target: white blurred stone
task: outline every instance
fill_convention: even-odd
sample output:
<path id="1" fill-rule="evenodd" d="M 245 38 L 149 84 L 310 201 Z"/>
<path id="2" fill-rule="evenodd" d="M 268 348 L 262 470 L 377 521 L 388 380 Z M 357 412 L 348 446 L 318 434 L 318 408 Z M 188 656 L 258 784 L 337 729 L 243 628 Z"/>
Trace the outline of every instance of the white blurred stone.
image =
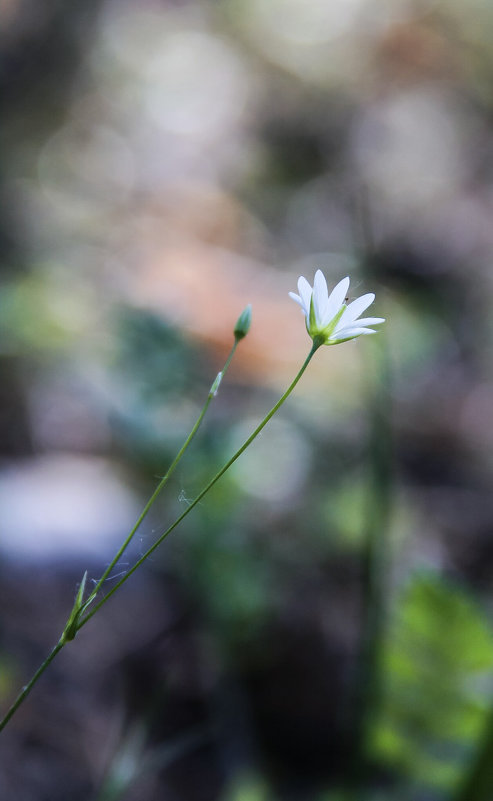
<path id="1" fill-rule="evenodd" d="M 10 463 L 0 471 L 0 502 L 1 516 L 0 551 L 8 557 L 26 560 L 46 560 L 85 556 L 98 557 L 108 560 L 131 528 L 140 510 L 135 498 L 118 476 L 113 465 L 104 459 L 63 454 L 52 454 Z"/>

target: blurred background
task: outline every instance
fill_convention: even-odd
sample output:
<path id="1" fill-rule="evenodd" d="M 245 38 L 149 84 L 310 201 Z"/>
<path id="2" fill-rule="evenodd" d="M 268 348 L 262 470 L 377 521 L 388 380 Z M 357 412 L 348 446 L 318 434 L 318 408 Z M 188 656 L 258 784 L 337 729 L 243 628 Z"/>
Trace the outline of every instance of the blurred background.
<path id="1" fill-rule="evenodd" d="M 88 0 L 81 2 L 2 0 L 1 102 L 3 107 L 0 239 L 0 699 L 4 710 L 59 638 L 84 569 L 98 579 L 189 431 L 231 346 L 234 323 L 247 302 L 253 305 L 253 323 L 191 449 L 115 572 L 119 576 L 177 516 L 264 416 L 295 375 L 311 346 L 298 307 L 287 297 L 301 274 L 311 280 L 319 267 L 332 285 L 349 273 L 351 298 L 374 290 L 372 314 L 388 318 L 379 335 L 320 350 L 294 394 L 245 455 L 143 567 L 63 651 L 2 735 L 0 795 L 18 801 L 346 801 L 488 801 L 491 797 L 493 674 L 493 562 L 491 305 L 493 301 L 493 6 L 483 0 L 268 0 Z"/>

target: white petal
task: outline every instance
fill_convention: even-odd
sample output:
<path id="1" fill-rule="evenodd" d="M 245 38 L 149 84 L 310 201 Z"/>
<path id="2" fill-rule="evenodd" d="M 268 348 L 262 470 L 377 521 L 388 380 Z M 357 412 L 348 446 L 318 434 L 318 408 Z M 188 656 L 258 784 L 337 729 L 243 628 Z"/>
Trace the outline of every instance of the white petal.
<path id="1" fill-rule="evenodd" d="M 335 316 L 343 303 L 348 291 L 350 280 L 348 276 L 340 281 L 332 291 L 328 299 L 328 300 L 323 323 L 328 324 Z"/>
<path id="2" fill-rule="evenodd" d="M 298 282 L 298 289 L 303 305 L 306 314 L 309 315 L 310 309 L 310 305 L 312 293 L 312 288 L 304 276 L 300 276 Z"/>
<path id="3" fill-rule="evenodd" d="M 374 293 L 368 293 L 350 303 L 342 316 L 340 321 L 341 325 L 347 325 L 355 321 L 359 315 L 369 307 L 375 298 Z"/>
<path id="4" fill-rule="evenodd" d="M 299 304 L 303 311 L 305 311 L 303 302 L 301 298 L 295 293 L 293 292 L 288 292 L 289 296 L 297 303 Z"/>
<path id="5" fill-rule="evenodd" d="M 363 334 L 372 334 L 377 332 L 372 329 L 364 327 L 354 327 L 349 327 L 336 331 L 332 334 L 331 339 L 342 339 L 353 338 L 359 336 Z"/>
<path id="6" fill-rule="evenodd" d="M 359 327 L 364 327 L 379 324 L 385 322 L 385 318 L 370 317 L 366 318 L 360 318 L 355 321 Z M 341 319 L 340 323 L 342 321 L 342 317 Z"/>
<path id="7" fill-rule="evenodd" d="M 314 280 L 313 294 L 313 298 L 315 317 L 318 323 L 322 323 L 325 317 L 328 301 L 328 292 L 326 280 L 321 270 L 317 270 Z"/>

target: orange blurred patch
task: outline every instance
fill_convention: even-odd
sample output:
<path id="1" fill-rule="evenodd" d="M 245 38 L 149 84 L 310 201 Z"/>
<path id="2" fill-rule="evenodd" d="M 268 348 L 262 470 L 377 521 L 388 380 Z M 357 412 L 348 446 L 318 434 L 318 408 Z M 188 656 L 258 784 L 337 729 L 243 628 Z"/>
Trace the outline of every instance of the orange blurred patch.
<path id="1" fill-rule="evenodd" d="M 253 376 L 258 380 L 268 375 L 272 378 L 283 376 L 297 368 L 308 351 L 309 343 L 302 316 L 286 293 L 296 285 L 291 276 L 221 249 L 189 244 L 164 251 L 157 260 L 143 268 L 139 275 L 133 298 L 139 303 L 153 308 L 203 341 L 223 356 L 231 346 L 234 326 L 239 315 L 248 302 L 253 304 L 252 328 L 242 344 L 235 359 L 236 369 Z"/>
<path id="2" fill-rule="evenodd" d="M 456 72 L 457 66 L 453 48 L 453 43 L 446 38 L 441 31 L 434 28 L 431 24 L 427 25 L 416 21 L 409 21 L 404 23 L 395 24 L 388 29 L 378 44 L 376 53 L 377 63 L 384 75 L 394 83 L 408 84 L 430 79 L 449 78 Z"/>

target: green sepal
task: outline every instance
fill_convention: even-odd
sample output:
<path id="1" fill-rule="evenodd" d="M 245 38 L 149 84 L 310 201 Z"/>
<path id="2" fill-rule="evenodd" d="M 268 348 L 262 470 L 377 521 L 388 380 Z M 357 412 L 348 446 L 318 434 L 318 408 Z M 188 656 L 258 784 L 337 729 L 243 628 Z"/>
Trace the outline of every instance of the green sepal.
<path id="1" fill-rule="evenodd" d="M 223 377 L 223 371 L 220 371 L 217 375 L 210 389 L 209 393 L 209 397 L 215 397 L 218 391 L 221 382 Z"/>
<path id="2" fill-rule="evenodd" d="M 308 329 L 310 336 L 314 336 L 316 332 L 317 326 L 316 317 L 314 308 L 314 304 L 313 293 L 310 300 L 309 324 Z"/>
<path id="3" fill-rule="evenodd" d="M 329 342 L 332 333 L 335 329 L 347 307 L 344 303 L 337 313 L 330 322 L 329 327 L 328 325 L 324 332 L 326 339 L 326 344 L 335 344 L 340 340 L 336 340 L 333 342 Z"/>
<path id="4" fill-rule="evenodd" d="M 64 643 L 74 639 L 78 630 L 78 623 L 82 612 L 87 605 L 83 601 L 88 573 L 86 569 L 81 582 L 71 612 L 61 637 L 60 641 Z"/>
<path id="5" fill-rule="evenodd" d="M 337 313 L 326 327 L 321 330 L 317 327 L 314 308 L 313 294 L 310 303 L 310 308 L 309 321 L 307 324 L 307 331 L 317 345 L 317 347 L 321 344 L 335 344 L 341 340 L 330 341 L 331 333 L 332 334 L 347 307 L 344 303 Z"/>

